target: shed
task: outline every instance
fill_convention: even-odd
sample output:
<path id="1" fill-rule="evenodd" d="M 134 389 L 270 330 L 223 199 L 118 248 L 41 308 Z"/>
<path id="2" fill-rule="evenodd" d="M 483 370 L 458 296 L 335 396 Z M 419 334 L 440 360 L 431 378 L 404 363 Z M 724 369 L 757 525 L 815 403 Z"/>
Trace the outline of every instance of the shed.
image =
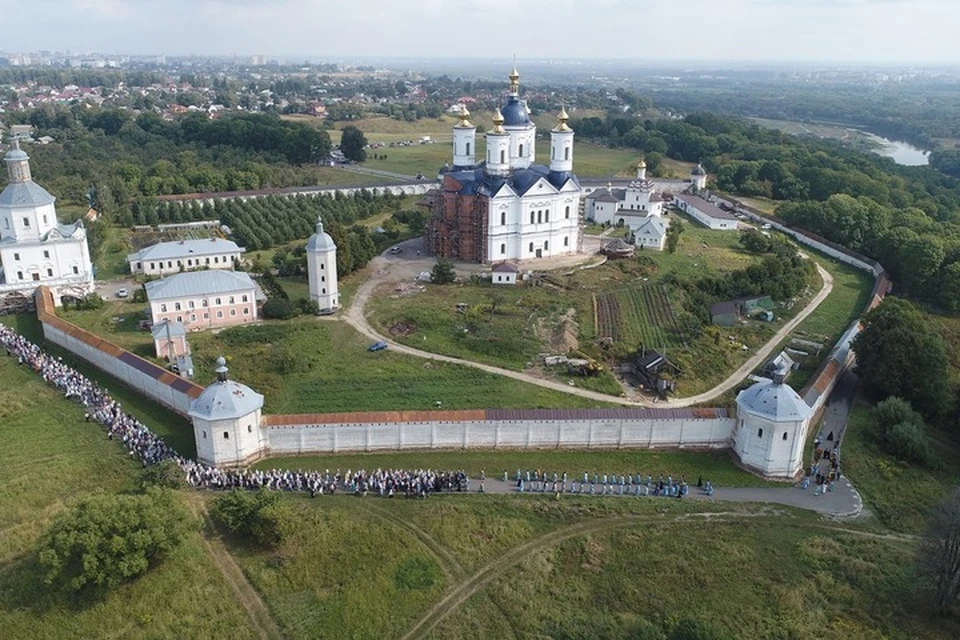
<path id="1" fill-rule="evenodd" d="M 602 249 L 602 253 L 606 255 L 610 258 L 628 258 L 633 256 L 635 251 L 635 247 L 626 242 L 622 239 L 619 238 L 605 244 Z"/>
<path id="2" fill-rule="evenodd" d="M 665 373 L 674 376 L 679 375 L 680 369 L 668 360 L 665 356 L 654 350 L 646 350 L 640 349 L 630 366 L 631 372 L 637 380 L 639 387 L 655 392 L 660 398 L 665 398 L 668 393 L 674 391 L 676 383 L 673 379 L 665 378 Z"/>
<path id="3" fill-rule="evenodd" d="M 520 269 L 515 264 L 508 262 L 502 262 L 493 266 L 492 271 L 492 279 L 493 284 L 504 285 L 516 285 Z"/>
<path id="4" fill-rule="evenodd" d="M 737 322 L 739 318 L 739 307 L 733 302 L 728 302 L 713 303 L 709 308 L 710 313 L 711 323 L 715 325 L 729 327 L 734 326 Z"/>

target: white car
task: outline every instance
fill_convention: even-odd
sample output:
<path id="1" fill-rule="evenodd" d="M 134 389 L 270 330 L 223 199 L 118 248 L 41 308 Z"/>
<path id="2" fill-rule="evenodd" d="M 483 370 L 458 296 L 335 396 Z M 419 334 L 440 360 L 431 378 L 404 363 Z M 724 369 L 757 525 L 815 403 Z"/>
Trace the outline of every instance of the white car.
<path id="1" fill-rule="evenodd" d="M 396 246 L 395 246 L 390 249 L 390 253 L 393 254 L 398 254 L 402 252 L 403 251 L 402 247 Z"/>
<path id="2" fill-rule="evenodd" d="M 128 290 L 125 288 L 120 288 L 116 293 L 116 297 L 119 298 L 127 298 L 129 294 Z"/>
<path id="3" fill-rule="evenodd" d="M 768 223 L 761 225 L 761 229 L 765 230 L 769 230 L 773 227 Z"/>

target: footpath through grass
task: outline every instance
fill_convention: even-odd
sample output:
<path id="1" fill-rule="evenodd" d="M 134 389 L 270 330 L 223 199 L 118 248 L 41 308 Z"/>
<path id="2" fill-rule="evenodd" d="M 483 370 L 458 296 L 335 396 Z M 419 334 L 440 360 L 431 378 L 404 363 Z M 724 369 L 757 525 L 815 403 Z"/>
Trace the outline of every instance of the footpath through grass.
<path id="1" fill-rule="evenodd" d="M 100 599 L 69 598 L 53 594 L 43 583 L 35 552 L 36 541 L 58 513 L 96 490 L 112 493 L 130 490 L 137 486 L 140 466 L 131 460 L 119 442 L 107 440 L 103 427 L 83 421 L 83 408 L 65 399 L 33 372 L 5 355 L 0 355 L 0 628 L 2 637 L 20 640 L 58 638 L 152 637 L 205 638 L 217 637 L 256 638 L 241 606 L 206 555 L 199 531 L 190 534 L 184 544 L 154 571 L 138 581 L 122 585 Z"/>

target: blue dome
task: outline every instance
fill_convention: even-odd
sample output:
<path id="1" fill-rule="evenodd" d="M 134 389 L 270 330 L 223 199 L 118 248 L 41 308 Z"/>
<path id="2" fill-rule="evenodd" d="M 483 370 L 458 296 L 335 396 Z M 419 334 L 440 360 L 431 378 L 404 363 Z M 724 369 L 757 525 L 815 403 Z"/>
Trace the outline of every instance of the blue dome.
<path id="1" fill-rule="evenodd" d="M 527 112 L 526 105 L 515 96 L 512 95 L 505 106 L 501 108 L 501 113 L 504 119 L 503 126 L 524 126 L 530 124 L 529 116 Z"/>

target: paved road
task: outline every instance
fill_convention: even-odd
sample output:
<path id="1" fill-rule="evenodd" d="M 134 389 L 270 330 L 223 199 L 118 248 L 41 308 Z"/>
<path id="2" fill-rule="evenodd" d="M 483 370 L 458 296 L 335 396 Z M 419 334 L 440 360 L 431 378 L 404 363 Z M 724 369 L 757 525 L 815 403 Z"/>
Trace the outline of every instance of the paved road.
<path id="1" fill-rule="evenodd" d="M 561 382 L 541 378 L 524 373 L 453 357 L 436 354 L 400 344 L 376 331 L 366 319 L 364 309 L 373 292 L 381 284 L 405 279 L 403 275 L 409 276 L 412 270 L 428 270 L 433 261 L 425 258 L 408 262 L 393 261 L 382 256 L 373 259 L 370 266 L 373 274 L 357 291 L 343 317 L 350 324 L 373 341 L 386 341 L 394 351 L 422 358 L 473 367 L 487 372 L 600 402 L 614 403 L 629 406 L 686 407 L 709 401 L 735 388 L 749 373 L 763 364 L 786 337 L 827 298 L 833 287 L 833 277 L 817 264 L 818 271 L 823 279 L 823 286 L 805 308 L 789 321 L 760 349 L 729 377 L 709 391 L 689 397 L 656 402 L 646 399 L 634 400 L 618 397 L 570 386 Z"/>

